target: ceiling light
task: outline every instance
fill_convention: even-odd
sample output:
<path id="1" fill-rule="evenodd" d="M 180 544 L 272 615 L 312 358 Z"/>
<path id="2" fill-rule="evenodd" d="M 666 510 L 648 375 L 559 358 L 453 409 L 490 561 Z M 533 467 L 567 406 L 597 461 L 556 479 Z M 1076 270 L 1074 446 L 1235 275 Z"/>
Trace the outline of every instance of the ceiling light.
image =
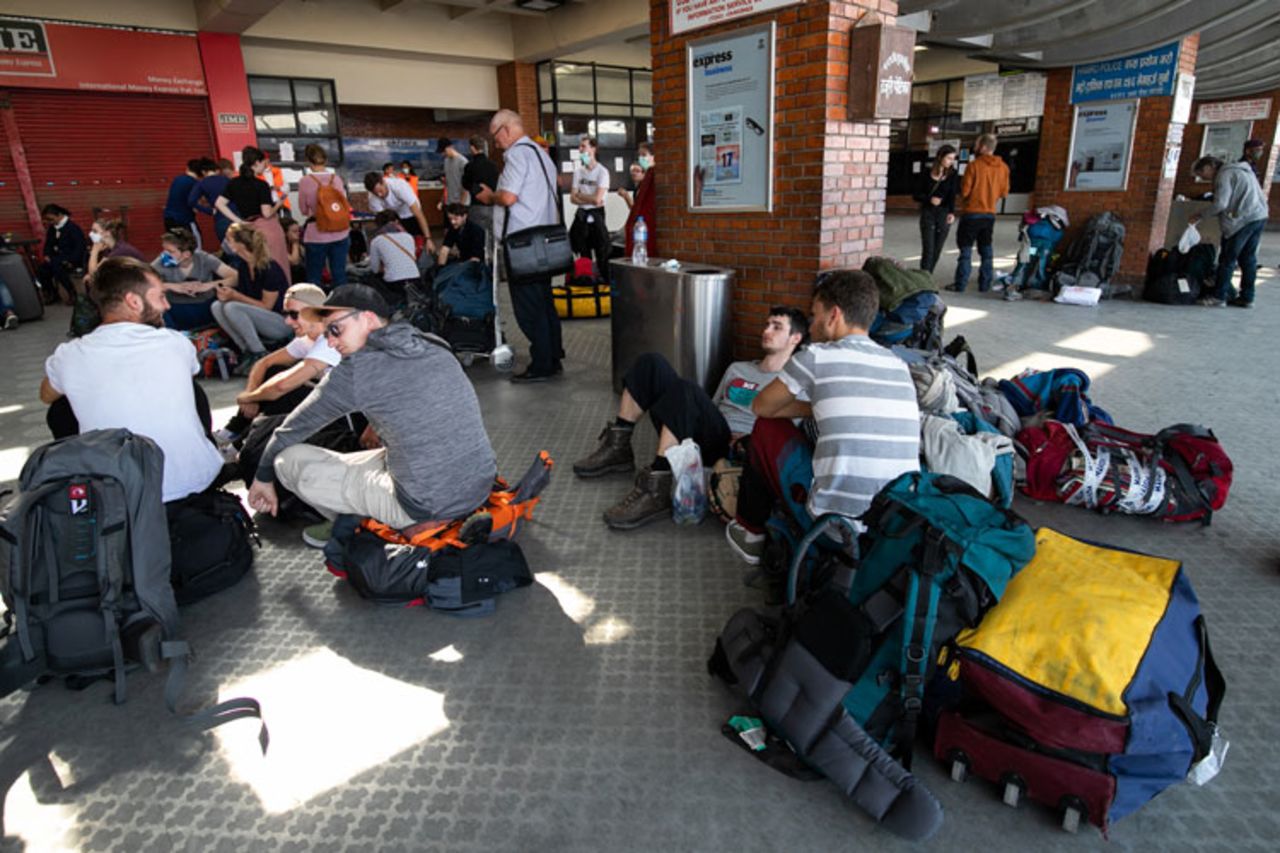
<path id="1" fill-rule="evenodd" d="M 532 11 L 549 11 L 559 7 L 564 4 L 567 0 L 515 0 L 515 6 Z"/>

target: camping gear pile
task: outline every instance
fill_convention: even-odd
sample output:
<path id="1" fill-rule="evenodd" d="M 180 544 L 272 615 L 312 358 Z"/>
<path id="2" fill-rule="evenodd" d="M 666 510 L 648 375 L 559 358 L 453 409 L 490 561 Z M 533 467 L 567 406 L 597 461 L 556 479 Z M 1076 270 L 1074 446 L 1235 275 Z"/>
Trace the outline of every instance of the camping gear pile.
<path id="1" fill-rule="evenodd" d="M 998 784 L 1002 801 L 1013 807 L 1028 799 L 1058 810 L 1066 831 L 1089 822 L 1103 831 L 1183 779 L 1203 786 L 1219 772 L 1229 747 L 1216 726 L 1226 682 L 1213 660 L 1204 616 L 1180 562 L 1074 539 L 1046 527 L 1036 531 L 1009 509 L 1014 482 L 1030 497 L 1178 521 L 1207 520 L 1224 503 L 1231 479 L 1230 461 L 1208 429 L 1179 425 L 1149 436 L 1120 429 L 1089 397 L 1090 378 L 1079 369 L 1029 370 L 1010 380 L 978 380 L 973 352 L 959 338 L 940 352 L 893 348 L 910 366 L 922 412 L 922 470 L 889 482 L 860 519 L 825 515 L 798 536 L 778 537 L 770 526 L 770 549 L 782 547 L 788 570 L 782 607 L 739 610 L 720 633 L 707 666 L 748 706 L 722 727 L 726 737 L 762 761 L 796 779 L 828 778 L 884 828 L 912 841 L 931 837 L 942 826 L 942 809 L 936 797 L 910 771 L 913 746 L 920 739 L 958 782 L 972 775 Z"/>

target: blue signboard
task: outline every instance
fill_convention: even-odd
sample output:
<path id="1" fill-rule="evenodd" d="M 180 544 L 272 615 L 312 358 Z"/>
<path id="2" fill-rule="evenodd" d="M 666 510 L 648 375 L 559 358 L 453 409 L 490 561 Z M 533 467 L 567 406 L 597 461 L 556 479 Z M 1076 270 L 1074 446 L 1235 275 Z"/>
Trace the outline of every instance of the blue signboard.
<path id="1" fill-rule="evenodd" d="M 1115 59 L 1074 66 L 1070 103 L 1104 100 L 1120 100 L 1146 97 L 1169 96 L 1174 93 L 1180 43 L 1176 42 L 1145 52 Z"/>

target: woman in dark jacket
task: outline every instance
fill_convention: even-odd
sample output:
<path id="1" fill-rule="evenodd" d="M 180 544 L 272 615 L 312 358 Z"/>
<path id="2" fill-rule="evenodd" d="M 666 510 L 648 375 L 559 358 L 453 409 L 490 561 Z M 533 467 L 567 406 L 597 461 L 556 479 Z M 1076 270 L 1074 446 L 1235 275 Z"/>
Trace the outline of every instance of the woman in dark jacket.
<path id="1" fill-rule="evenodd" d="M 920 175 L 917 190 L 913 198 L 921 204 L 920 219 L 920 228 L 922 240 L 921 269 L 932 273 L 940 256 L 954 219 L 955 200 L 959 189 L 959 178 L 955 164 L 957 156 L 956 149 L 950 145 L 943 145 L 938 150 L 930 169 Z"/>
<path id="2" fill-rule="evenodd" d="M 71 277 L 85 266 L 88 256 L 88 244 L 83 230 L 70 219 L 70 211 L 53 203 L 43 206 L 41 213 L 46 232 L 43 254 L 44 258 L 37 271 L 37 279 L 42 289 L 46 303 L 57 302 L 60 288 L 64 302 L 69 305 L 75 302 L 76 291 Z"/>

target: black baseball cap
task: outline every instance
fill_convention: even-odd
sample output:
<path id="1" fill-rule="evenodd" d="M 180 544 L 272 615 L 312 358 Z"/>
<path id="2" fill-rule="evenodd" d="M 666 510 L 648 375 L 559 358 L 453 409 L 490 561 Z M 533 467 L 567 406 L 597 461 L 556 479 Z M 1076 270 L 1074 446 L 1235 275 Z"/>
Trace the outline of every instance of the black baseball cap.
<path id="1" fill-rule="evenodd" d="M 322 319 L 331 314 L 346 311 L 369 311 L 384 319 L 390 318 L 391 310 L 383 296 L 374 288 L 366 285 L 349 284 L 336 287 L 325 300 L 322 306 L 303 309 L 302 313 L 312 320 Z"/>
<path id="2" fill-rule="evenodd" d="M 437 148 L 438 152 L 443 153 L 446 148 L 455 146 L 453 140 L 443 136 L 438 139 Z"/>

